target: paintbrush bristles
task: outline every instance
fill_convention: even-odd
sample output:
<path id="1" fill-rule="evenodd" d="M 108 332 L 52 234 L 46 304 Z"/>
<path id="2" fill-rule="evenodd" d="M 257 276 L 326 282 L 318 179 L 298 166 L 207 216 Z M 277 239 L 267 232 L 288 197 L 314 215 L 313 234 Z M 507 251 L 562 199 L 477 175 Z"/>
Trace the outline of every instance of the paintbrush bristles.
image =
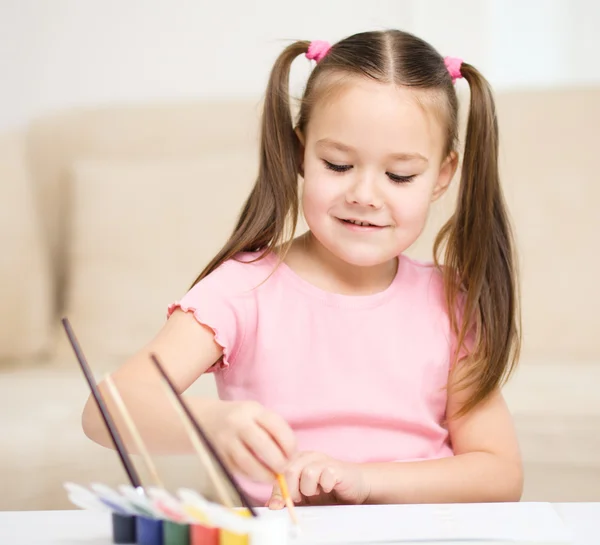
<path id="1" fill-rule="evenodd" d="M 110 375 L 106 375 L 105 381 L 109 391 L 123 419 L 150 474 L 157 487 L 165 488 L 159 477 L 155 466 L 136 426 L 123 400 Z"/>

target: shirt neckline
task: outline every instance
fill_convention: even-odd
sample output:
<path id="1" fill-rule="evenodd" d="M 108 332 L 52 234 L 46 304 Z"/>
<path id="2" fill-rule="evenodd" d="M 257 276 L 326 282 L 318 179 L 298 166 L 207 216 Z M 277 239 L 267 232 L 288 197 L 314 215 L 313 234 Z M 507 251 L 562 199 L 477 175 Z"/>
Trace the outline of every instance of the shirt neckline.
<path id="1" fill-rule="evenodd" d="M 402 274 L 405 269 L 406 263 L 402 256 L 398 256 L 398 264 L 396 273 L 391 282 L 386 288 L 381 291 L 372 294 L 360 295 L 354 295 L 342 294 L 328 291 L 318 287 L 302 277 L 291 268 L 287 263 L 283 262 L 279 263 L 279 258 L 275 253 L 271 253 L 264 258 L 271 260 L 272 264 L 278 268 L 274 271 L 274 276 L 278 274 L 286 278 L 294 288 L 311 297 L 319 300 L 330 306 L 345 308 L 372 308 L 380 305 L 388 301 L 398 290 L 401 284 L 401 280 Z"/>

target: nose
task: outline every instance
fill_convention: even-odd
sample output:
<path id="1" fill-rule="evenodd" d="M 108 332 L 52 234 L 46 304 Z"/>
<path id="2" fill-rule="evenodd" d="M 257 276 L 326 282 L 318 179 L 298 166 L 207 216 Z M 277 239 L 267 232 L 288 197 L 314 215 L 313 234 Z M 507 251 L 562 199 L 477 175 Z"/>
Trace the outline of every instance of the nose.
<path id="1" fill-rule="evenodd" d="M 383 200 L 379 194 L 375 178 L 364 176 L 359 179 L 355 180 L 346 193 L 346 202 L 349 204 L 378 209 L 382 206 Z"/>

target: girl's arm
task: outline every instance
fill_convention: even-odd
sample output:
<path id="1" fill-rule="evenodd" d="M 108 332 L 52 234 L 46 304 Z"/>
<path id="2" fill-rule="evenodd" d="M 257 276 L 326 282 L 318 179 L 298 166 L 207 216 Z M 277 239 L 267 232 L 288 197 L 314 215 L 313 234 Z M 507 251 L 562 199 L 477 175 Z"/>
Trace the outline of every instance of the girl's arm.
<path id="1" fill-rule="evenodd" d="M 199 324 L 192 314 L 176 310 L 151 342 L 130 358 L 111 376 L 144 441 L 151 452 L 162 453 L 191 452 L 191 445 L 161 382 L 160 377 L 150 358 L 150 353 L 156 353 L 179 393 L 183 392 L 203 373 L 221 357 L 222 349 L 214 340 L 214 335 L 210 329 Z M 85 405 L 82 417 L 83 430 L 90 439 L 106 447 L 114 448 L 99 411 L 91 394 Z M 99 388 L 128 450 L 135 451 L 135 444 L 131 438 L 105 383 L 101 381 Z M 192 399 L 191 403 L 199 416 L 209 410 L 216 401 L 205 399 Z"/>
<path id="2" fill-rule="evenodd" d="M 339 461 L 319 452 L 300 452 L 285 470 L 289 488 L 294 503 L 311 505 L 345 503 L 356 504 L 442 503 L 519 501 L 522 493 L 523 476 L 517 440 L 508 409 L 500 392 L 496 392 L 466 415 L 452 419 L 469 395 L 468 391 L 459 392 L 451 381 L 448 401 L 449 431 L 455 455 L 447 458 L 414 462 L 354 463 Z M 275 485 L 271 499 L 266 503 L 270 508 L 279 509 L 285 506 L 279 489 Z"/>
<path id="3" fill-rule="evenodd" d="M 150 358 L 151 352 L 156 354 L 179 393 L 184 392 L 202 374 L 222 357 L 222 347 L 216 343 L 213 331 L 196 320 L 192 313 L 176 310 L 151 342 L 112 374 L 112 378 L 148 450 L 155 454 L 194 453 L 192 444 L 178 413 L 172 404 L 158 372 Z M 186 401 L 232 471 L 239 472 L 257 480 L 272 482 L 274 472 L 281 472 L 295 449 L 295 438 L 293 432 L 284 419 L 254 402 L 237 402 L 187 397 Z M 114 448 L 94 399 L 90 394 L 83 412 L 82 423 L 84 431 L 89 438 L 105 447 Z M 114 402 L 105 383 L 101 381 L 99 388 L 129 452 L 136 452 L 136 445 Z"/>
<path id="4" fill-rule="evenodd" d="M 510 414 L 501 392 L 496 392 L 487 400 L 476 407 L 469 413 L 457 419 L 453 418 L 469 395 L 469 390 L 458 391 L 453 381 L 449 385 L 448 412 L 449 419 L 448 427 L 455 456 L 441 459 L 402 463 L 384 463 L 366 464 L 362 465 L 365 487 L 369 492 L 367 503 L 438 503 L 519 501 L 522 495 L 523 483 L 522 463 L 516 435 Z"/>

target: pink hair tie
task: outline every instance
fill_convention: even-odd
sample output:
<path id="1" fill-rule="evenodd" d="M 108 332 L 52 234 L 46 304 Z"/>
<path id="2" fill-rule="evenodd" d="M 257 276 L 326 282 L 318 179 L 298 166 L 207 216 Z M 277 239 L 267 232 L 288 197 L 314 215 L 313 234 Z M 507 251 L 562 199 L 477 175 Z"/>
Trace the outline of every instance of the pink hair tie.
<path id="1" fill-rule="evenodd" d="M 463 60 L 458 58 L 452 57 L 445 57 L 444 60 L 445 65 L 449 73 L 452 78 L 453 83 L 458 79 L 463 77 L 461 73 L 461 67 Z"/>
<path id="2" fill-rule="evenodd" d="M 327 54 L 331 48 L 331 45 L 327 41 L 315 40 L 310 43 L 310 44 L 306 53 L 306 57 L 311 60 L 315 60 L 318 64 Z"/>

